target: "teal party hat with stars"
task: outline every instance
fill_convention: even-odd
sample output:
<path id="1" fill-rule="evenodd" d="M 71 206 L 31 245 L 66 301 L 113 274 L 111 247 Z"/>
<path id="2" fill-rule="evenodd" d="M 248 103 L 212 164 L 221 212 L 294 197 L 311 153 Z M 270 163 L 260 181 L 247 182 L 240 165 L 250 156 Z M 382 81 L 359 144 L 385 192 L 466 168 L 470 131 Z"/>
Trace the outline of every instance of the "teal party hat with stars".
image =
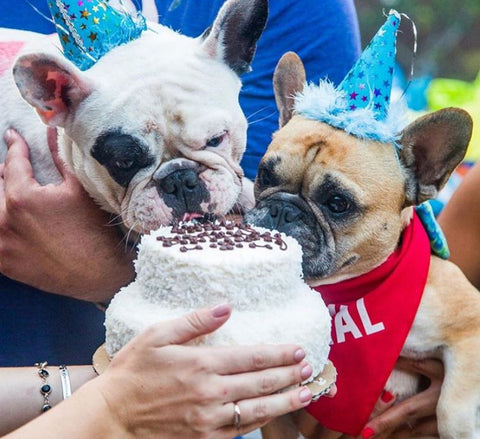
<path id="1" fill-rule="evenodd" d="M 387 115 L 391 92 L 395 61 L 396 45 L 396 35 L 402 16 L 392 9 L 385 23 L 378 31 L 353 67 L 337 89 L 344 91 L 349 102 L 349 110 L 353 111 L 359 108 L 371 107 L 377 120 L 385 120 Z"/>
<path id="2" fill-rule="evenodd" d="M 63 49 L 64 55 L 82 70 L 88 69 L 113 48 L 138 38 L 146 27 L 146 19 L 140 14 L 134 15 L 116 9 L 109 5 L 108 1 L 88 0 L 49 0 L 48 5 Z"/>
<path id="3" fill-rule="evenodd" d="M 396 50 L 396 38 L 401 19 L 401 15 L 396 10 L 391 10 L 388 15 L 386 21 L 378 31 L 355 64 L 337 88 L 327 80 L 322 80 L 318 85 L 307 84 L 302 93 L 296 96 L 295 105 L 295 110 L 297 114 L 324 122 L 360 138 L 377 140 L 388 143 L 395 141 L 405 122 L 405 118 L 392 115 L 390 102 Z"/>

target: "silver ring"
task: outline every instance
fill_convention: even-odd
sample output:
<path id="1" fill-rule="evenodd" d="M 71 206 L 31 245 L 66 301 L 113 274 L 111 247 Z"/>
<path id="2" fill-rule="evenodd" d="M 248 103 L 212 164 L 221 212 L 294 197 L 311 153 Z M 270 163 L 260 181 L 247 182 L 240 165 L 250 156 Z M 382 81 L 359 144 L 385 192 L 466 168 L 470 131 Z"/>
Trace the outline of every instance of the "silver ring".
<path id="1" fill-rule="evenodd" d="M 240 429 L 241 419 L 241 412 L 238 404 L 237 403 L 233 403 L 234 405 L 234 414 L 233 423 L 236 429 L 238 430 Z"/>

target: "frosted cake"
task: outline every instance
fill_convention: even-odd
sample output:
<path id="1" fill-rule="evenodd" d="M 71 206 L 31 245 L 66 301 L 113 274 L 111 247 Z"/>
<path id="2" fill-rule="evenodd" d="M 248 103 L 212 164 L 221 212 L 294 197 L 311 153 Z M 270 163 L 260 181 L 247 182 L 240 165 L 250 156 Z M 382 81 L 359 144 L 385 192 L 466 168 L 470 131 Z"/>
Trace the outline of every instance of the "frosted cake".
<path id="1" fill-rule="evenodd" d="M 300 245 L 291 237 L 264 229 L 230 223 L 216 224 L 212 223 L 200 224 L 184 223 L 176 226 L 163 227 L 142 237 L 135 266 L 137 276 L 134 282 L 120 290 L 115 296 L 106 312 L 106 353 L 111 357 L 132 338 L 153 323 L 178 317 L 200 307 L 211 306 L 227 302 L 232 305 L 233 311 L 231 317 L 219 330 L 202 338 L 199 343 L 212 345 L 269 344 L 293 343 L 301 345 L 307 353 L 306 359 L 314 368 L 314 378 L 322 371 L 327 361 L 330 342 L 330 315 L 319 294 L 309 288 L 302 278 L 302 251 Z"/>

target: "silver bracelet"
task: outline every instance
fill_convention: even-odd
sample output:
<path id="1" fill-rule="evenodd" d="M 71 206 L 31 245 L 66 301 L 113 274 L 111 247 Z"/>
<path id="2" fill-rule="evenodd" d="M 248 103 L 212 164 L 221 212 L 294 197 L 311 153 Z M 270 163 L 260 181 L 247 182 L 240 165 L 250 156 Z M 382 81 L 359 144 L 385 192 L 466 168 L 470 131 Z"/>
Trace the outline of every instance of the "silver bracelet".
<path id="1" fill-rule="evenodd" d="M 59 368 L 61 382 L 62 388 L 62 396 L 63 400 L 64 400 L 71 396 L 71 386 L 69 374 L 68 370 L 66 366 L 67 365 L 60 365 Z"/>
<path id="2" fill-rule="evenodd" d="M 40 389 L 40 393 L 42 394 L 44 401 L 40 412 L 45 412 L 52 408 L 49 400 L 49 396 L 52 390 L 51 386 L 48 384 L 47 380 L 49 376 L 49 372 L 46 369 L 48 362 L 39 362 L 34 364 L 37 368 L 38 375 L 42 381 L 42 385 Z"/>

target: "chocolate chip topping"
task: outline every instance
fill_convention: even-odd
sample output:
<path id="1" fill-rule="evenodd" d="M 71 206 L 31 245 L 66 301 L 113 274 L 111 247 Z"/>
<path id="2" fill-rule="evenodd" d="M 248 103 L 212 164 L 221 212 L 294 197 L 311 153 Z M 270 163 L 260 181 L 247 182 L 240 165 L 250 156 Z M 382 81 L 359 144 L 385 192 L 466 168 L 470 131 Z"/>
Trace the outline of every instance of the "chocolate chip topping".
<path id="1" fill-rule="evenodd" d="M 170 232 L 175 236 L 159 236 L 155 239 L 162 242 L 163 247 L 179 246 L 179 251 L 184 252 L 195 250 L 202 250 L 204 247 L 215 248 L 221 251 L 229 251 L 238 248 L 243 248 L 246 242 L 250 248 L 258 248 L 260 247 L 272 250 L 276 245 L 282 250 L 287 250 L 287 244 L 282 238 L 280 233 L 267 231 L 261 233 L 248 225 L 222 221 L 221 223 L 200 223 L 190 224 L 180 223 L 173 226 Z"/>

